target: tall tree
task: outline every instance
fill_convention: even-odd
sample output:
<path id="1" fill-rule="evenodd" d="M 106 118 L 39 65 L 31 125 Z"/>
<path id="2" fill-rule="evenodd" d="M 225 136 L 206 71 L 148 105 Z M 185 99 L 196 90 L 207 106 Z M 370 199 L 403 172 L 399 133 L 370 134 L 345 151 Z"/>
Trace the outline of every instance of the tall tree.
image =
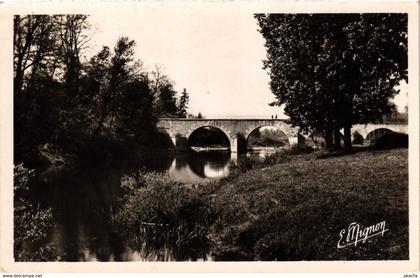
<path id="1" fill-rule="evenodd" d="M 159 99 L 158 114 L 159 116 L 170 117 L 175 117 L 177 114 L 178 106 L 177 108 L 176 97 L 176 93 L 178 93 L 174 90 L 173 85 L 171 82 L 167 82 L 161 86 L 159 94 Z"/>
<path id="2" fill-rule="evenodd" d="M 143 67 L 141 61 L 135 58 L 135 42 L 126 37 L 121 37 L 117 42 L 112 52 L 108 47 L 104 47 L 100 52 L 91 59 L 87 67 L 87 75 L 88 85 L 87 90 L 92 92 L 94 102 L 99 109 L 93 111 L 93 115 L 96 116 L 97 121 L 95 133 L 97 135 L 103 131 L 108 134 L 112 134 L 121 139 L 128 139 L 144 143 L 154 131 L 155 121 L 155 117 L 153 105 L 153 88 L 149 81 L 147 73 L 142 71 Z"/>
<path id="3" fill-rule="evenodd" d="M 97 129 L 95 133 L 99 133 L 104 126 L 106 125 L 112 128 L 115 122 L 117 106 L 117 99 L 123 92 L 125 86 L 141 77 L 142 64 L 141 61 L 136 59 L 134 49 L 135 45 L 135 41 L 131 40 L 127 37 L 121 37 L 117 42 L 112 55 L 107 47 L 105 47 L 91 60 L 92 68 L 91 74 L 95 74 L 95 73 L 95 69 L 101 69 L 101 71 L 96 71 L 96 74 L 100 73 L 99 79 L 96 84 L 103 86 L 100 89 L 99 103 L 100 112 Z"/>
<path id="4" fill-rule="evenodd" d="M 117 96 L 116 115 L 117 126 L 116 130 L 119 137 L 126 139 L 130 139 L 135 142 L 147 145 L 155 131 L 156 118 L 153 109 L 153 95 L 146 77 L 142 77 L 132 81 L 124 86 L 122 90 L 122 94 Z"/>
<path id="5" fill-rule="evenodd" d="M 60 43 L 57 55 L 61 57 L 64 73 L 64 79 L 67 91 L 71 94 L 78 94 L 78 82 L 81 74 L 82 66 L 81 57 L 82 53 L 86 48 L 91 39 L 91 35 L 86 32 L 90 29 L 90 25 L 87 20 L 88 16 L 86 15 L 77 15 L 61 15 L 55 16 L 55 19 L 59 28 L 58 34 Z"/>
<path id="6" fill-rule="evenodd" d="M 177 111 L 177 116 L 180 118 L 186 118 L 187 116 L 187 111 L 189 99 L 189 96 L 185 88 L 184 88 L 181 96 L 180 97 L 178 106 Z"/>
<path id="7" fill-rule="evenodd" d="M 37 75 L 39 71 L 50 69 L 54 63 L 56 50 L 57 46 L 55 38 L 56 30 L 56 26 L 50 16 L 42 15 L 30 15 L 22 16 L 18 15 L 14 17 L 14 89 L 16 94 L 20 94 L 25 87 L 28 87 L 31 82 Z"/>
<path id="8" fill-rule="evenodd" d="M 54 74 L 58 65 L 56 57 L 57 43 L 56 39 L 57 27 L 51 16 L 43 15 L 16 15 L 14 19 L 14 116 L 15 127 L 14 129 L 15 157 L 18 160 L 29 160 L 36 151 L 38 145 L 46 142 L 52 135 L 59 124 L 57 115 L 59 112 L 57 91 L 60 91 L 60 86 L 54 79 Z"/>
<path id="9" fill-rule="evenodd" d="M 407 79 L 407 14 L 349 14 L 343 15 L 321 14 L 257 14 L 256 17 L 260 27 L 260 31 L 266 41 L 267 58 L 264 62 L 264 68 L 269 70 L 272 92 L 277 97 L 273 105 L 284 105 L 285 112 L 290 118 L 293 125 L 297 125 L 304 131 L 315 131 L 322 132 L 328 145 L 332 146 L 332 138 L 335 137 L 336 145 L 340 139 L 339 130 L 344 128 L 344 143 L 345 151 L 351 151 L 351 128 L 352 124 L 381 121 L 384 113 L 392 112 L 392 105 L 389 100 L 397 93 L 395 87 L 401 79 Z"/>
<path id="10" fill-rule="evenodd" d="M 149 74 L 150 78 L 150 84 L 154 97 L 154 109 L 157 115 L 163 117 L 176 117 L 179 111 L 178 110 L 176 95 L 177 93 L 174 88 L 174 83 L 164 74 L 162 70 L 162 66 L 156 65 L 154 70 Z"/>

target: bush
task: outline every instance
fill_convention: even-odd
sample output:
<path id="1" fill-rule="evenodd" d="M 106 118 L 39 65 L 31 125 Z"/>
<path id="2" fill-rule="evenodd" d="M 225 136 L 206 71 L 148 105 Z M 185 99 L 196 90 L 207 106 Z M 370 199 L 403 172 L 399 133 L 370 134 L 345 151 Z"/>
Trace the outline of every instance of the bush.
<path id="1" fill-rule="evenodd" d="M 123 177 L 121 181 L 122 193 L 120 206 L 112 218 L 113 223 L 123 234 L 132 239 L 129 244 L 135 249 L 148 248 L 153 245 L 157 249 L 163 245 L 167 244 L 167 247 L 177 253 L 180 260 L 185 259 L 179 250 L 184 249 L 191 249 L 189 253 L 184 251 L 184 253 L 190 255 L 196 253 L 193 249 L 200 249 L 208 243 L 207 236 L 207 229 L 213 223 L 215 216 L 206 200 L 191 186 L 181 184 L 171 181 L 167 174 L 155 173 L 140 173 Z M 195 250 L 198 252 L 202 250 Z"/>
<path id="2" fill-rule="evenodd" d="M 314 148 L 305 144 L 294 144 L 289 148 L 284 150 L 285 154 L 290 155 L 295 155 L 308 154 L 313 152 L 314 150 Z"/>
<path id="3" fill-rule="evenodd" d="M 53 224 L 52 213 L 52 209 L 44 209 L 34 208 L 32 204 L 28 201 L 27 196 L 31 179 L 34 177 L 34 171 L 26 169 L 21 163 L 14 167 L 14 256 L 16 261 L 53 261 L 60 260 L 53 245 L 49 243 L 46 243 L 47 235 L 52 228 Z"/>
<path id="4" fill-rule="evenodd" d="M 195 189 L 172 181 L 167 174 L 156 173 L 155 172 L 122 177 L 122 186 L 124 193 L 124 202 L 121 207 L 119 212 L 116 216 L 115 220 L 122 221 L 130 225 L 140 225 L 143 223 L 153 223 L 172 226 L 178 226 L 182 221 L 189 220 L 186 218 L 194 218 L 197 225 L 201 223 L 206 224 L 211 214 L 207 209 L 205 201 L 200 196 Z"/>

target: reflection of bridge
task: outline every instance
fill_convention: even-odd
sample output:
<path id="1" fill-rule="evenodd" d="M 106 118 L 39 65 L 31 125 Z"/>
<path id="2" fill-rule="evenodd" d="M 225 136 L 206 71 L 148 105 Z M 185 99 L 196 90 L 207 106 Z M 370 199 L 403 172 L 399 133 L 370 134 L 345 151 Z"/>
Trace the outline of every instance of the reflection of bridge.
<path id="1" fill-rule="evenodd" d="M 290 145 L 295 144 L 304 139 L 298 132 L 298 128 L 292 127 L 285 119 L 200 119 L 178 118 L 160 118 L 157 124 L 158 129 L 167 133 L 171 139 L 176 149 L 181 150 L 187 148 L 187 141 L 191 134 L 196 130 L 203 127 L 212 127 L 220 129 L 229 139 L 231 152 L 237 152 L 245 146 L 249 136 L 253 131 L 261 127 L 268 126 L 278 127 L 287 137 Z M 376 130 L 387 130 L 408 134 L 408 125 L 405 123 L 386 123 L 382 124 L 353 125 L 352 132 L 357 131 L 364 139 L 369 138 L 369 135 Z"/>

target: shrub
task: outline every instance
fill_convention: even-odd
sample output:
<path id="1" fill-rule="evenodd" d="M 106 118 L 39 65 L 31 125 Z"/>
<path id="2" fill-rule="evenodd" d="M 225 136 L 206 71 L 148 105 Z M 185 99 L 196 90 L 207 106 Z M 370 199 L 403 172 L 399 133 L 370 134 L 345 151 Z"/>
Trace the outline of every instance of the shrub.
<path id="1" fill-rule="evenodd" d="M 172 226 L 176 226 L 187 218 L 194 216 L 200 216 L 197 223 L 206 222 L 210 213 L 207 209 L 204 201 L 198 193 L 192 188 L 172 181 L 167 174 L 165 174 L 150 172 L 152 173 L 146 173 L 141 176 L 125 176 L 122 180 L 122 187 L 125 192 L 125 201 L 115 219 L 123 220 L 119 217 L 123 217 L 125 221 L 131 225 L 140 225 L 145 222 L 150 222 Z"/>
<path id="2" fill-rule="evenodd" d="M 314 148 L 305 144 L 294 144 L 289 148 L 284 150 L 286 155 L 293 155 L 308 154 L 313 152 L 314 150 Z"/>
<path id="3" fill-rule="evenodd" d="M 120 206 L 116 213 L 112 217 L 112 221 L 115 227 L 132 239 L 129 244 L 138 249 L 167 244 L 173 249 L 202 247 L 208 243 L 207 236 L 207 229 L 214 220 L 214 213 L 205 199 L 199 194 L 197 190 L 190 186 L 181 184 L 171 181 L 167 174 L 155 173 L 141 173 L 123 177 L 121 181 L 122 191 Z"/>
<path id="4" fill-rule="evenodd" d="M 45 209 L 35 208 L 28 200 L 27 195 L 31 179 L 34 177 L 34 171 L 26 168 L 21 164 L 19 164 L 14 167 L 14 256 L 16 261 L 51 261 L 60 260 L 53 245 L 49 243 L 46 243 L 47 235 L 53 226 L 52 213 L 52 209 Z"/>

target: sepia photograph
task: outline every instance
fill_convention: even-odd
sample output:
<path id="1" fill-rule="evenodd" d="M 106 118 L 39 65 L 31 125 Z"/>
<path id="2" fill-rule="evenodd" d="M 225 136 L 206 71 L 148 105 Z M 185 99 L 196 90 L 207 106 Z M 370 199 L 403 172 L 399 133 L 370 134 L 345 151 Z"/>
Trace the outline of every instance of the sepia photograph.
<path id="1" fill-rule="evenodd" d="M 411 80 L 409 49 L 410 36 L 418 37 L 418 30 L 409 31 L 410 12 L 401 10 L 370 12 L 291 11 L 252 9 L 225 10 L 172 8 L 155 4 L 144 8 L 75 12 L 14 12 L 7 19 L 12 29 L 12 56 L 7 67 L 14 70 L 10 94 L 12 125 L 13 184 L 1 184 L 12 188 L 13 262 L 215 262 L 408 261 L 419 258 L 411 241 L 410 226 L 410 213 L 418 213 L 418 204 L 411 206 L 409 193 L 418 192 L 418 179 L 414 191 L 409 191 L 409 156 L 413 156 L 412 141 L 418 146 L 418 119 L 409 119 L 409 114 L 418 115 L 418 96 L 418 78 Z"/>

